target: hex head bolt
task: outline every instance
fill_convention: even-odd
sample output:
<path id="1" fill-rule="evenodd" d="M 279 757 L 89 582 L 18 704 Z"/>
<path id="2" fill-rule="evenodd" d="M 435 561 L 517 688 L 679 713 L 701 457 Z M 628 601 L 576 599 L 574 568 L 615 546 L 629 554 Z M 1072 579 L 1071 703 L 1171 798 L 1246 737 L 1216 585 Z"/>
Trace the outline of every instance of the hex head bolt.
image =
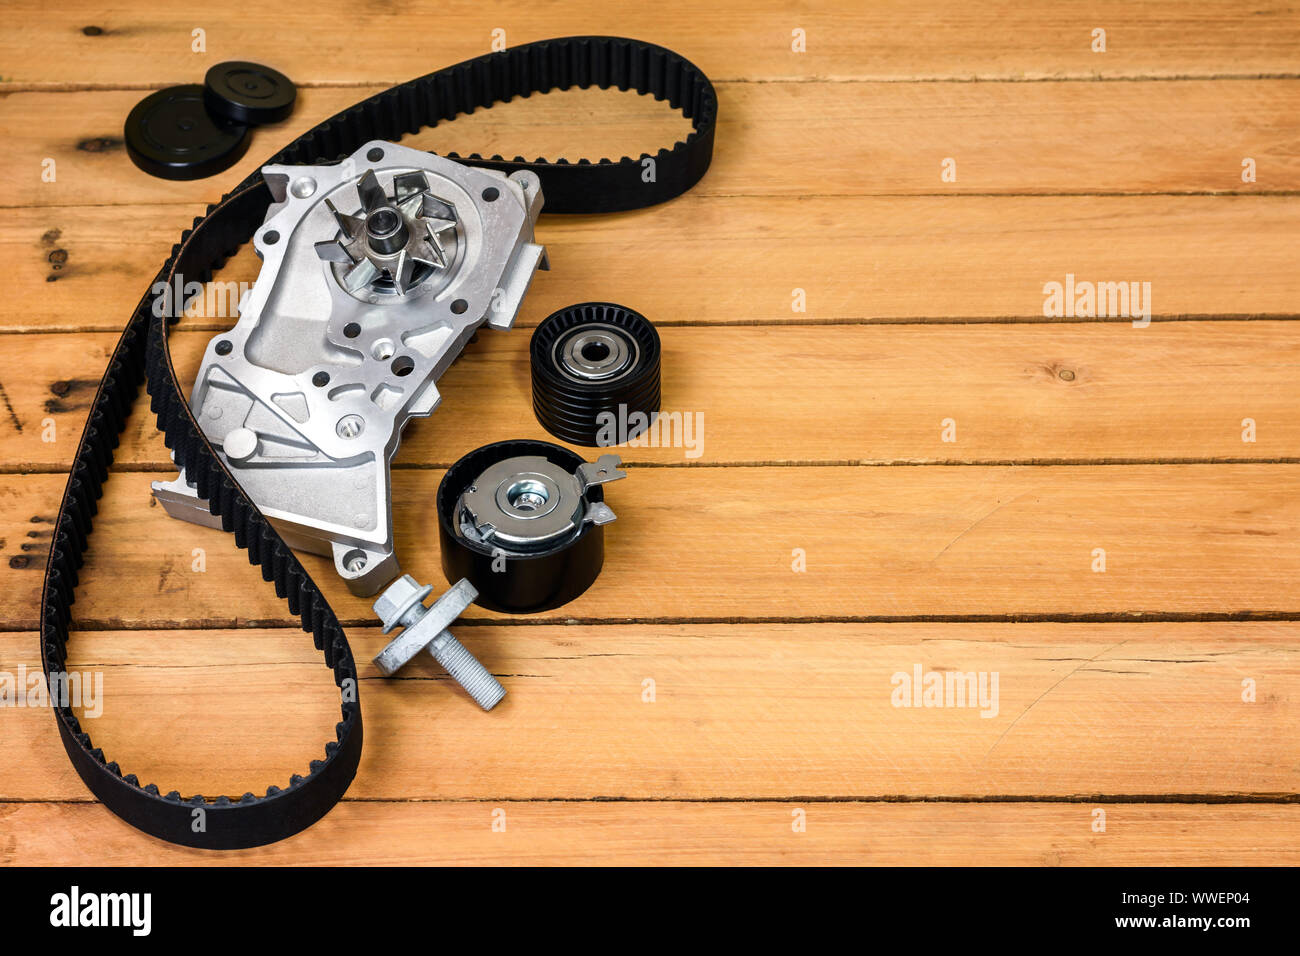
<path id="1" fill-rule="evenodd" d="M 390 676 L 426 649 L 484 710 L 491 710 L 505 695 L 506 691 L 496 679 L 446 628 L 479 596 L 477 591 L 466 578 L 459 581 L 426 609 L 423 599 L 432 592 L 432 586 L 421 586 L 409 575 L 402 575 L 373 603 L 373 609 L 383 622 L 383 632 L 387 633 L 399 626 L 404 629 L 373 661 L 383 676 Z"/>

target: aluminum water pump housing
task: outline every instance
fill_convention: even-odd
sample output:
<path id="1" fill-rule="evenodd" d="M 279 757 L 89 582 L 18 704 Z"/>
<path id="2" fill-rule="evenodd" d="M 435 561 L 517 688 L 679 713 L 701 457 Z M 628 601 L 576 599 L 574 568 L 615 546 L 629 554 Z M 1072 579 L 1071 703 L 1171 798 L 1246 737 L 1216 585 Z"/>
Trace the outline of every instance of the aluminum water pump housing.
<path id="1" fill-rule="evenodd" d="M 537 268 L 548 268 L 544 248 L 534 242 L 534 226 L 543 203 L 539 179 L 529 170 L 506 175 L 387 142 L 374 140 L 334 165 L 263 167 L 274 201 L 252 241 L 263 266 L 233 328 L 214 337 L 208 346 L 190 398 L 193 413 L 231 472 L 291 547 L 332 557 L 337 571 L 356 595 L 372 595 L 400 572 L 393 551 L 390 466 L 407 420 L 430 415 L 441 400 L 436 383 L 480 326 L 509 329 Z M 176 480 L 153 483 L 153 494 L 174 517 L 210 526 L 220 526 L 182 471 Z"/>

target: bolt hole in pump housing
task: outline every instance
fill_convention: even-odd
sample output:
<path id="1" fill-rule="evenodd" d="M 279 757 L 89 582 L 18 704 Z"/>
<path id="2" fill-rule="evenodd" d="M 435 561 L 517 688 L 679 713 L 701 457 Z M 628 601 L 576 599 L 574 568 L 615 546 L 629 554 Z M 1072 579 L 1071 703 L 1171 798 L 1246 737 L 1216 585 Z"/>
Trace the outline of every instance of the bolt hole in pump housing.
<path id="1" fill-rule="evenodd" d="M 191 394 L 191 410 L 227 467 L 291 547 L 333 557 L 337 571 L 356 595 L 373 595 L 400 572 L 394 553 L 389 468 L 406 421 L 431 414 L 441 399 L 435 384 L 481 325 L 510 329 L 536 269 L 548 267 L 543 247 L 534 242 L 534 226 L 543 204 L 540 180 L 528 169 L 507 175 L 387 142 L 370 142 L 334 165 L 268 166 L 261 171 L 275 199 L 253 240 L 263 266 L 234 327 L 210 342 Z M 183 471 L 174 481 L 154 482 L 153 493 L 169 514 L 198 524 L 220 526 Z M 538 506 L 535 489 L 520 488 L 515 498 L 521 509 Z"/>

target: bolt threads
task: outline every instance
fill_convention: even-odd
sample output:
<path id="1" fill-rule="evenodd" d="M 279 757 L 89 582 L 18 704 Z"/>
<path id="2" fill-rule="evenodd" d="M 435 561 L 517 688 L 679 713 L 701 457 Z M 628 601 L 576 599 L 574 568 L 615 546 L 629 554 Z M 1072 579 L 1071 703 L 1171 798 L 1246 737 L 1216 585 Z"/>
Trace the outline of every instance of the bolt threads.
<path id="1" fill-rule="evenodd" d="M 443 631 L 443 637 L 430 647 L 430 653 L 485 711 L 490 711 L 505 695 L 506 691 L 491 673 L 449 632 Z"/>

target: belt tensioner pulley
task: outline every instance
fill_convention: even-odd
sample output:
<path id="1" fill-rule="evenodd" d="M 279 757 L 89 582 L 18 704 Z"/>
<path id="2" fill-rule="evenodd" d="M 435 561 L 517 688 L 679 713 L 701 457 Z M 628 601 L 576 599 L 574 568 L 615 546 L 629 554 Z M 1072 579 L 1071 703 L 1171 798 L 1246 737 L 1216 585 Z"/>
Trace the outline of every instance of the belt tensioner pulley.
<path id="1" fill-rule="evenodd" d="M 548 442 L 517 440 L 489 444 L 466 455 L 448 470 L 438 490 L 437 499 L 442 565 L 448 580 L 468 579 L 478 591 L 477 604 L 508 613 L 540 612 L 565 604 L 584 592 L 600 574 L 604 553 L 604 526 L 616 518 L 604 499 L 602 485 L 625 476 L 618 455 L 607 454 L 590 463 L 572 451 Z"/>

